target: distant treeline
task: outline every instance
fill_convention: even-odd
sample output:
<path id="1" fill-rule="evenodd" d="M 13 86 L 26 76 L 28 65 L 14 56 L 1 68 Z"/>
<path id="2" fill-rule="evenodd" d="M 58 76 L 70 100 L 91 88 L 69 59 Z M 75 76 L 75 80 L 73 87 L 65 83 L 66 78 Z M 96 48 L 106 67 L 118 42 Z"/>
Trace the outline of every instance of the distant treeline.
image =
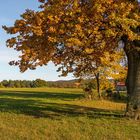
<path id="1" fill-rule="evenodd" d="M 37 79 L 32 81 L 26 80 L 4 80 L 0 82 L 0 87 L 4 87 L 9 88 L 7 87 L 12 88 L 31 88 L 42 87 L 46 87 L 47 86 L 47 82 L 45 80 Z"/>
<path id="2" fill-rule="evenodd" d="M 64 81 L 66 80 L 62 81 L 64 80 L 60 81 L 48 81 L 47 84 L 48 87 L 52 87 L 65 88 L 73 88 L 80 87 L 80 85 L 78 81 L 79 80 L 74 79 L 76 80 L 72 80 Z"/>
<path id="3" fill-rule="evenodd" d="M 37 79 L 35 80 L 30 81 L 32 80 L 4 80 L 0 82 L 0 87 L 3 88 L 1 87 L 10 88 L 29 88 L 44 87 L 51 87 L 66 88 L 74 88 L 78 86 L 80 86 L 76 84 L 76 80 L 62 81 L 46 81 L 41 79 Z"/>
<path id="4" fill-rule="evenodd" d="M 1 87 L 10 88 L 29 88 L 44 87 L 49 87 L 64 88 L 83 88 L 87 85 L 86 84 L 90 82 L 91 80 L 84 80 L 80 81 L 77 79 L 71 80 L 67 80 L 51 81 L 46 81 L 41 79 L 38 79 L 34 80 L 30 81 L 32 80 L 4 80 L 0 82 L 0 87 L 3 88 Z M 94 89 L 96 89 L 96 80 L 94 79 L 92 79 L 92 87 Z"/>

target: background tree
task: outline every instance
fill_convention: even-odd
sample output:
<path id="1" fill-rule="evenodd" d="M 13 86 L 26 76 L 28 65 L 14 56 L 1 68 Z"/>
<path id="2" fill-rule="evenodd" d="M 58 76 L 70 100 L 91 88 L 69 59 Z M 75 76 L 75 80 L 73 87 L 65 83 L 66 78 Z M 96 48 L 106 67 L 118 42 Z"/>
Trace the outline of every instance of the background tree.
<path id="1" fill-rule="evenodd" d="M 4 87 L 8 87 L 8 81 L 6 80 L 4 80 L 1 82 Z"/>
<path id="2" fill-rule="evenodd" d="M 2 83 L 0 81 L 0 88 L 3 88 L 4 87 Z"/>
<path id="3" fill-rule="evenodd" d="M 134 114 L 140 110 L 140 94 L 139 90 L 140 82 L 140 59 L 139 52 L 140 44 L 139 42 L 140 38 L 139 31 L 140 21 L 140 17 L 139 6 L 138 1 L 134 0 L 66 0 L 60 1 L 56 0 L 38 0 L 42 3 L 40 7 L 42 8 L 41 10 L 36 12 L 31 10 L 27 10 L 26 12 L 21 15 L 21 19 L 16 21 L 13 27 L 3 27 L 8 33 L 12 34 L 16 34 L 16 37 L 13 37 L 7 41 L 7 46 L 21 52 L 21 55 L 18 61 L 12 61 L 10 64 L 19 66 L 22 72 L 23 72 L 29 68 L 34 69 L 38 66 L 46 65 L 50 61 L 54 62 L 55 65 L 59 65 L 59 71 L 61 71 L 63 76 L 67 76 L 67 73 L 75 71 L 75 66 L 81 62 L 88 65 L 96 61 L 100 64 L 101 62 L 101 58 L 105 57 L 107 51 L 111 55 L 117 49 L 119 40 L 123 40 L 124 44 L 124 50 L 128 58 L 128 66 L 127 87 L 128 91 L 129 99 L 127 110 L 127 114 L 134 117 Z"/>
<path id="4" fill-rule="evenodd" d="M 95 96 L 92 90 L 93 89 L 95 85 L 94 85 L 93 81 L 88 79 L 88 81 L 84 82 L 84 86 L 83 87 L 85 98 L 89 100 L 92 100 L 94 97 Z"/>
<path id="5" fill-rule="evenodd" d="M 83 64 L 79 63 L 76 67 L 74 74 L 77 78 L 90 79 L 95 79 L 96 83 L 96 88 L 99 98 L 101 98 L 101 90 L 107 90 L 109 88 L 113 89 L 115 86 L 115 84 L 109 79 L 118 80 L 122 79 L 121 80 L 126 78 L 126 72 L 127 74 L 125 63 L 124 64 L 125 55 L 122 49 L 118 49 L 117 51 L 110 56 L 107 52 L 105 56 L 106 57 L 101 58 L 101 63 L 95 62 L 94 61 L 91 65 Z"/>
<path id="6" fill-rule="evenodd" d="M 34 81 L 33 82 L 33 86 L 36 87 L 46 87 L 47 86 L 47 82 L 45 80 L 37 79 Z"/>
<path id="7" fill-rule="evenodd" d="M 21 86 L 21 85 L 19 80 L 15 80 L 15 84 L 14 84 L 16 88 L 20 88 Z"/>

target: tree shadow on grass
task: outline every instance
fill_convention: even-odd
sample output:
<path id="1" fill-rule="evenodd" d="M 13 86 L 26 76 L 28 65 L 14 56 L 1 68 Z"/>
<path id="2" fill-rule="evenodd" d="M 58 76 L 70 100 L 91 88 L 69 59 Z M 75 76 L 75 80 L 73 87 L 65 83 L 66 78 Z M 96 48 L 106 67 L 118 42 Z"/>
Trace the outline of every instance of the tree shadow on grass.
<path id="1" fill-rule="evenodd" d="M 63 119 L 64 116 L 73 117 L 85 116 L 92 118 L 113 117 L 118 118 L 123 117 L 123 113 L 121 112 L 109 110 L 93 108 L 89 107 L 82 106 L 76 105 L 67 104 L 53 103 L 44 103 L 40 101 L 25 99 L 18 99 L 4 98 L 0 98 L 0 112 L 8 112 L 12 113 L 29 115 L 34 117 L 39 118 L 44 117 L 42 118 L 59 119 Z"/>
<path id="2" fill-rule="evenodd" d="M 74 93 L 76 94 L 72 93 L 61 93 L 45 92 L 38 92 L 22 91 L 0 91 L 0 97 L 4 96 L 4 97 L 8 96 L 7 97 L 24 98 L 28 99 L 26 98 L 33 98 L 31 99 L 35 98 L 39 98 L 37 99 L 41 98 L 46 99 L 44 98 L 48 99 L 52 99 L 55 100 L 57 99 L 67 101 L 78 99 L 83 98 L 83 94 L 81 93 Z"/>

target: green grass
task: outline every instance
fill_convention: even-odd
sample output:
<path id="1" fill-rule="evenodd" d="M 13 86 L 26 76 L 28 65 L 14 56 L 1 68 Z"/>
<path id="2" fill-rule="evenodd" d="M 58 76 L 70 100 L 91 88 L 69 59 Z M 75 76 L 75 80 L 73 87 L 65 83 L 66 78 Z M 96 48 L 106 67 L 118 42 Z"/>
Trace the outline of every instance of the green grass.
<path id="1" fill-rule="evenodd" d="M 106 100 L 98 101 L 87 101 L 83 99 L 83 95 L 82 90 L 78 89 L 66 89 L 48 88 L 26 89 L 5 89 L 1 88 L 0 91 L 0 140 L 140 140 L 140 122 L 128 119 L 123 117 L 124 112 L 125 108 L 125 103 L 121 102 L 105 101 Z"/>

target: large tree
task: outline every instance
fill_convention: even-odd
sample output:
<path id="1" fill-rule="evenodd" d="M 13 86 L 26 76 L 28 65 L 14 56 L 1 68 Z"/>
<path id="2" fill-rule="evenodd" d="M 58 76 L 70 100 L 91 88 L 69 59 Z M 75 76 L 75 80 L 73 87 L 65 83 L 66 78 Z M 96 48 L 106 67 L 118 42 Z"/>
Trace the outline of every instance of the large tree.
<path id="1" fill-rule="evenodd" d="M 127 84 L 128 94 L 127 115 L 138 118 L 140 114 L 140 51 L 140 42 L 139 44 L 140 37 L 139 33 L 140 19 L 140 10 L 139 6 L 138 1 L 134 0 L 60 0 L 38 0 L 42 3 L 39 11 L 28 10 L 21 15 L 21 19 L 15 21 L 14 27 L 2 27 L 10 34 L 14 34 L 16 35 L 7 41 L 7 46 L 13 48 L 21 53 L 20 59 L 17 61 L 13 61 L 9 64 L 18 65 L 23 73 L 27 68 L 34 69 L 38 66 L 46 65 L 51 60 L 55 65 L 59 65 L 59 71 L 61 71 L 63 76 L 67 75 L 67 73 L 75 71 L 79 68 L 78 64 L 83 64 L 88 67 L 94 62 L 101 63 L 101 58 L 105 57 L 107 51 L 111 55 L 115 52 L 118 45 L 118 43 L 121 39 L 124 43 L 124 50 L 126 53 L 128 60 L 128 67 Z"/>

